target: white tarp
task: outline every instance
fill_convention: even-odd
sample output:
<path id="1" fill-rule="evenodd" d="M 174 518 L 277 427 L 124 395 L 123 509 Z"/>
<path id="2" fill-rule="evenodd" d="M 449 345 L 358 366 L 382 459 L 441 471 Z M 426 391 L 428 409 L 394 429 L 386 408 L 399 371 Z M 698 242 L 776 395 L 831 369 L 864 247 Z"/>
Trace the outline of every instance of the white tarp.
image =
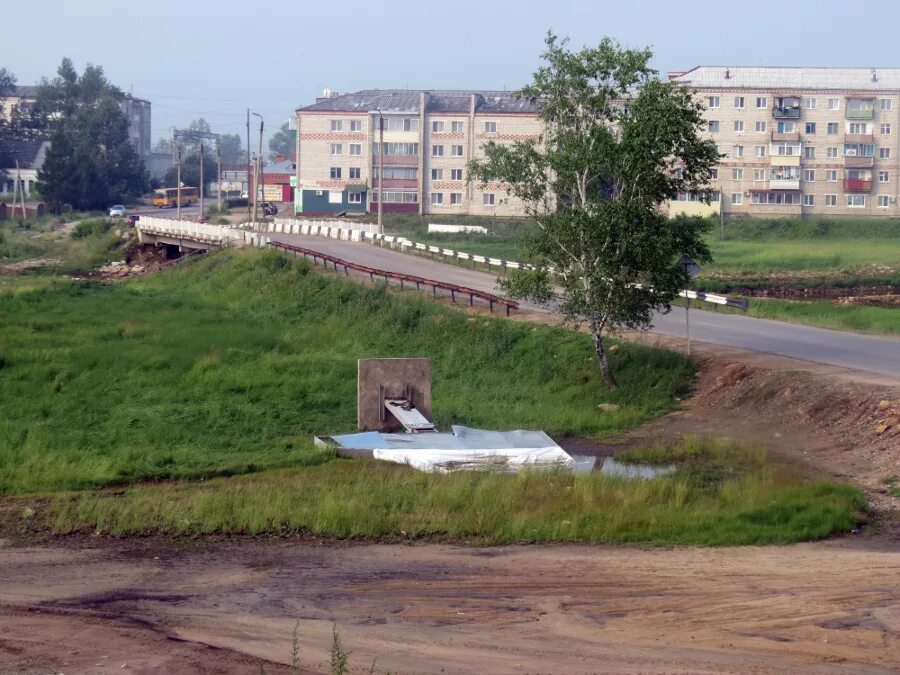
<path id="1" fill-rule="evenodd" d="M 332 440 L 342 448 L 354 450 L 371 450 L 374 458 L 409 465 L 421 470 L 445 472 L 462 469 L 496 469 L 514 471 L 528 467 L 545 467 L 557 465 L 572 468 L 575 460 L 542 431 L 487 431 L 453 425 L 451 433 L 394 434 L 373 432 L 333 436 Z"/>

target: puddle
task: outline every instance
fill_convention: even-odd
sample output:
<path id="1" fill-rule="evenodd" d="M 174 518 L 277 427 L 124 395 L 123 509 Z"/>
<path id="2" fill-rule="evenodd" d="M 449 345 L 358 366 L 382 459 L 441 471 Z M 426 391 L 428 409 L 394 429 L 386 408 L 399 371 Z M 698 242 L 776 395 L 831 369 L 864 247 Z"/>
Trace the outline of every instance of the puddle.
<path id="1" fill-rule="evenodd" d="M 612 457 L 605 457 L 600 468 L 600 472 L 605 475 L 628 479 L 649 479 L 673 474 L 676 470 L 676 464 L 655 465 L 639 464 L 619 461 Z"/>
<path id="2" fill-rule="evenodd" d="M 594 456 L 584 455 L 570 455 L 574 461 L 574 464 L 571 471 L 575 474 L 584 474 L 594 471 L 598 461 L 598 458 Z"/>

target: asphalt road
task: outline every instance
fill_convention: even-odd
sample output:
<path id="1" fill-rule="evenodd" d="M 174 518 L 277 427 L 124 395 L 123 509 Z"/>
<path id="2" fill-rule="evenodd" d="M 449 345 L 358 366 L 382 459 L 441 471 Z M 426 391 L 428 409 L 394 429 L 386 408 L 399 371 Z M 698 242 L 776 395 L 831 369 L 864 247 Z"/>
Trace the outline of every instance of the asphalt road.
<path id="1" fill-rule="evenodd" d="M 701 342 L 762 353 L 768 353 L 805 361 L 900 378 L 900 339 L 843 332 L 750 317 L 699 310 L 691 307 L 691 339 Z M 271 239 L 301 246 L 374 268 L 416 275 L 500 294 L 496 284 L 496 274 L 464 268 L 371 245 L 299 235 L 270 234 Z M 655 316 L 653 332 L 663 335 L 685 337 L 685 309 L 674 306 L 669 314 Z"/>

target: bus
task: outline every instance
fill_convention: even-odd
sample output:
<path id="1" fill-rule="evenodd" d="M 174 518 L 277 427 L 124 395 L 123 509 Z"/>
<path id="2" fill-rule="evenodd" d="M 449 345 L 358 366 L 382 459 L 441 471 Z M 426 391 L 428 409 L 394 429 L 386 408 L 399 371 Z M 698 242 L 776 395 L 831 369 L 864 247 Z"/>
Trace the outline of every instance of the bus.
<path id="1" fill-rule="evenodd" d="M 179 197 L 178 198 L 179 188 L 164 188 L 155 190 L 152 203 L 159 208 L 167 207 L 172 208 L 176 207 Z M 195 187 L 182 187 L 180 190 L 180 198 L 181 206 L 188 206 L 195 201 L 199 201 L 199 190 Z"/>

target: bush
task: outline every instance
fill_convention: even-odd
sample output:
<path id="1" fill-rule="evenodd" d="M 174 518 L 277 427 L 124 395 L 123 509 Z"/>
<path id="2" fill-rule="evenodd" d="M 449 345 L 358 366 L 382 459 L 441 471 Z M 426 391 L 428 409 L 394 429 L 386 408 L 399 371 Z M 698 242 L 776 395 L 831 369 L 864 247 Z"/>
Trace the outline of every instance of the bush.
<path id="1" fill-rule="evenodd" d="M 101 236 L 107 233 L 113 228 L 114 222 L 109 219 L 94 219 L 92 220 L 84 220 L 77 224 L 72 231 L 71 236 L 74 239 L 81 239 L 91 237 Z"/>

